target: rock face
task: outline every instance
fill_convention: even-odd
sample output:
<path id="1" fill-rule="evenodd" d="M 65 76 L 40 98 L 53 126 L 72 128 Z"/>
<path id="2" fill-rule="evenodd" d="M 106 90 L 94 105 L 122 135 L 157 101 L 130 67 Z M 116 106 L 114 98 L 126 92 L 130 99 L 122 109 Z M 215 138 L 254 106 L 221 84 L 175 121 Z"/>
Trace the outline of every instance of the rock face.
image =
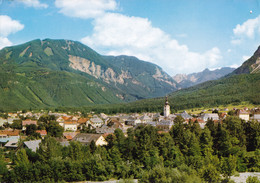
<path id="1" fill-rule="evenodd" d="M 197 73 L 187 74 L 189 75 L 183 74 L 178 74 L 174 76 L 173 77 L 174 80 L 179 84 L 180 88 L 185 88 L 196 85 L 197 84 L 211 80 L 215 80 L 220 78 L 230 73 L 235 70 L 234 68 L 224 67 L 223 68 L 210 71 L 209 69 L 205 69 L 204 71 Z"/>

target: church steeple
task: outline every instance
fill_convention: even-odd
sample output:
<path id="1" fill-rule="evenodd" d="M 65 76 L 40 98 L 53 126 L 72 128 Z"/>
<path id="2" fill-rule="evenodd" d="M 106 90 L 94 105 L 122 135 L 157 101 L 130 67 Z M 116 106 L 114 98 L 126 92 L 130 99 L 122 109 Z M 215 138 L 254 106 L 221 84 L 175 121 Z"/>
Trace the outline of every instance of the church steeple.
<path id="1" fill-rule="evenodd" d="M 168 96 L 166 96 L 165 99 L 165 105 L 169 105 L 168 100 Z"/>
<path id="2" fill-rule="evenodd" d="M 164 117 L 168 117 L 170 113 L 170 106 L 168 100 L 168 96 L 166 96 L 165 99 L 164 112 Z"/>

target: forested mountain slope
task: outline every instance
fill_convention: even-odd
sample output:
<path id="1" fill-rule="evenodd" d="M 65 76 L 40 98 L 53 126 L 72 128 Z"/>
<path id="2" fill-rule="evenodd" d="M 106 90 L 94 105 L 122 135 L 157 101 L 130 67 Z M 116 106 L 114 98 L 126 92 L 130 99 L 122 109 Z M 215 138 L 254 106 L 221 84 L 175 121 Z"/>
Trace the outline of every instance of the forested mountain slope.
<path id="1" fill-rule="evenodd" d="M 176 82 L 172 79 L 158 66 L 147 62 L 141 61 L 134 57 L 121 56 L 119 57 L 107 57 L 99 54 L 90 48 L 78 42 L 66 40 L 56 40 L 46 39 L 44 40 L 35 40 L 19 45 L 5 48 L 0 51 L 0 109 L 10 110 L 36 108 L 45 108 L 62 106 L 77 107 L 98 104 L 107 104 L 132 101 L 140 99 L 162 96 L 177 89 Z M 130 63 L 135 62 L 135 64 Z"/>

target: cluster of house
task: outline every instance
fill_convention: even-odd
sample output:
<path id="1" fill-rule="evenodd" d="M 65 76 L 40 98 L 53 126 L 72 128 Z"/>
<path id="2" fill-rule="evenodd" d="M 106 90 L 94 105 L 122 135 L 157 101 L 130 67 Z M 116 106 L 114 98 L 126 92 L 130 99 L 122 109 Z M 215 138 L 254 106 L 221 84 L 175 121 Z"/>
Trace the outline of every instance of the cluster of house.
<path id="1" fill-rule="evenodd" d="M 189 114 L 185 111 L 181 113 L 173 114 L 170 113 L 170 106 L 166 97 L 164 108 L 164 114 L 163 116 L 158 113 L 146 113 L 140 114 L 136 113 L 132 114 L 120 114 L 112 116 L 107 116 L 106 114 L 102 113 L 98 115 L 90 115 L 84 119 L 79 111 L 76 115 L 70 115 L 66 114 L 49 112 L 49 115 L 54 115 L 58 124 L 64 128 L 63 138 L 58 139 L 62 145 L 68 145 L 70 141 L 78 141 L 84 144 L 90 144 L 92 140 L 97 145 L 106 145 L 105 137 L 109 134 L 113 134 L 115 130 L 119 128 L 126 134 L 128 128 L 132 128 L 141 125 L 151 125 L 157 128 L 161 131 L 169 131 L 174 124 L 174 120 L 177 116 L 181 116 L 184 120 L 184 123 L 195 122 L 196 120 L 202 129 L 205 126 L 207 121 L 211 118 L 214 122 L 218 122 L 222 120 L 227 116 L 227 112 L 217 113 L 207 113 L 204 111 L 198 116 Z M 25 136 L 20 136 L 21 132 L 20 130 L 0 130 L 0 145 L 4 145 L 8 148 L 18 148 L 18 141 Z M 246 121 L 253 120 L 260 122 L 260 109 L 258 108 L 250 110 L 246 108 L 242 109 L 234 109 L 234 113 L 240 118 Z M 37 121 L 43 113 L 29 113 L 25 114 L 21 114 L 25 117 L 31 117 L 22 121 L 22 131 L 25 130 L 27 125 L 34 124 L 37 126 Z M 14 120 L 19 119 L 19 113 L 13 114 L 8 112 L 8 118 L 6 119 L 0 118 L 0 126 L 7 122 L 7 123 L 11 124 Z M 41 141 L 42 140 L 36 140 L 34 141 L 28 141 L 21 144 L 35 151 Z M 94 130 L 96 134 L 84 133 L 80 133 L 80 130 L 85 128 L 84 127 Z M 46 130 L 39 130 L 37 131 L 43 139 L 47 134 Z M 228 111 L 225 108 L 224 111 Z"/>

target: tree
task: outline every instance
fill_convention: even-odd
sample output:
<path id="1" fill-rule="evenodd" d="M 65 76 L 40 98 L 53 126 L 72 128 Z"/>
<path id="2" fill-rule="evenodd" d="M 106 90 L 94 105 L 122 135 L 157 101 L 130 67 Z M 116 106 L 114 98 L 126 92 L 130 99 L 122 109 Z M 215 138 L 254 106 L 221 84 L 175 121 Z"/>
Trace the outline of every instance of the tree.
<path id="1" fill-rule="evenodd" d="M 62 153 L 61 148 L 62 148 L 59 142 L 58 142 L 52 137 L 46 136 L 39 145 L 39 149 L 37 151 L 38 154 L 40 159 L 45 162 L 50 159 L 53 158 L 58 157 L 62 157 Z"/>
<path id="2" fill-rule="evenodd" d="M 22 129 L 22 121 L 20 120 L 14 120 L 12 124 L 11 123 L 11 128 L 14 129 Z"/>
<path id="3" fill-rule="evenodd" d="M 40 134 L 36 132 L 37 128 L 35 124 L 29 124 L 31 125 L 26 125 L 26 129 L 25 132 L 28 137 L 32 137 L 32 139 L 37 138 L 35 139 L 40 139 L 41 137 L 41 135 Z"/>
<path id="4" fill-rule="evenodd" d="M 97 147 L 94 141 L 92 140 L 89 147 L 90 147 L 90 150 L 93 154 L 97 148 Z"/>
<path id="5" fill-rule="evenodd" d="M 174 125 L 171 130 L 170 133 L 174 140 L 175 144 L 179 145 L 184 133 L 184 120 L 181 116 L 177 116 L 174 120 Z"/>
<path id="6" fill-rule="evenodd" d="M 229 132 L 224 128 L 222 126 L 219 122 L 218 125 L 216 135 L 214 138 L 214 149 L 219 156 L 229 157 L 227 156 L 230 154 L 230 150 L 232 146 L 230 139 Z"/>
<path id="7" fill-rule="evenodd" d="M 62 137 L 63 135 L 64 130 L 63 127 L 60 126 L 57 122 L 53 121 L 52 121 L 47 125 L 46 130 L 48 134 L 49 135 L 53 137 Z"/>
<path id="8" fill-rule="evenodd" d="M 202 176 L 205 181 L 212 183 L 217 183 L 219 182 L 221 178 L 220 176 L 220 172 L 218 172 L 217 167 L 211 164 L 207 165 L 207 166 L 203 168 L 202 172 Z"/>
<path id="9" fill-rule="evenodd" d="M 211 151 L 212 153 L 213 138 L 212 138 L 210 130 L 207 127 L 207 126 L 203 129 L 203 133 L 202 131 L 200 138 L 200 144 L 202 153 L 205 157 L 207 151 Z"/>
<path id="10" fill-rule="evenodd" d="M 82 144 L 79 142 L 77 141 L 73 141 L 69 143 L 71 144 L 68 146 L 69 156 L 72 160 L 82 160 L 83 158 Z"/>
<path id="11" fill-rule="evenodd" d="M 260 179 L 259 181 L 258 177 L 254 176 L 250 176 L 246 179 L 246 183 L 260 183 Z"/>
<path id="12" fill-rule="evenodd" d="M 3 182 L 2 177 L 3 176 L 7 175 L 8 171 L 7 167 L 6 166 L 7 164 L 4 160 L 4 155 L 2 150 L 0 150 L 0 182 Z"/>
<path id="13" fill-rule="evenodd" d="M 225 158 L 227 157 L 222 157 L 221 160 L 221 172 L 223 173 L 224 177 L 229 178 L 233 175 L 236 169 L 237 160 L 235 156 L 231 155 L 228 156 L 230 157 Z"/>
<path id="14" fill-rule="evenodd" d="M 17 152 L 17 156 L 16 157 L 14 170 L 15 176 L 17 182 L 21 182 L 25 180 L 31 180 L 33 176 L 32 175 L 30 171 L 31 167 L 30 160 L 29 162 L 28 157 L 26 153 L 25 149 L 22 149 Z"/>

